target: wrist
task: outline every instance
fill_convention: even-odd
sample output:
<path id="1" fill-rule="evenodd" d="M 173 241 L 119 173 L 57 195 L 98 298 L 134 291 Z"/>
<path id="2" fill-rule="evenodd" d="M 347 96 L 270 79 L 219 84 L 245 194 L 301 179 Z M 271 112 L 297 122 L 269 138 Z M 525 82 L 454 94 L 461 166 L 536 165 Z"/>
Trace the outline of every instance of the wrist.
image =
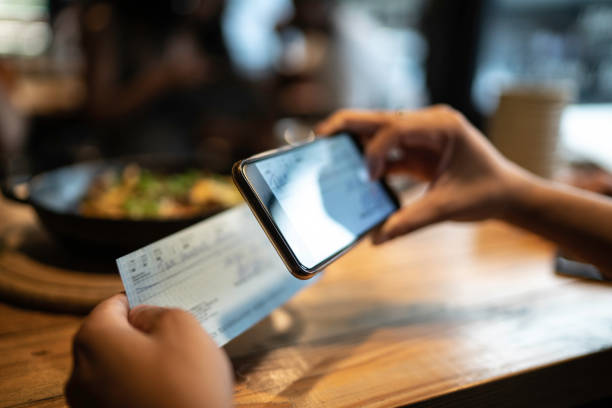
<path id="1" fill-rule="evenodd" d="M 529 218 L 538 211 L 538 202 L 549 181 L 535 175 L 511 163 L 512 167 L 505 178 L 505 196 L 503 208 L 500 218 L 504 221 L 520 226 L 524 224 L 525 219 Z"/>

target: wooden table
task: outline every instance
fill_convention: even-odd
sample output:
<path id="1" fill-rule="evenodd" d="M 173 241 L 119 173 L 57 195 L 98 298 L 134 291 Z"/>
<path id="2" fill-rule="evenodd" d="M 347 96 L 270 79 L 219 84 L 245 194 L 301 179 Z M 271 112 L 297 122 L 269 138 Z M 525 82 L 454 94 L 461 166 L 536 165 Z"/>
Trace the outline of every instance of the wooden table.
<path id="1" fill-rule="evenodd" d="M 235 403 L 242 407 L 394 406 L 408 404 L 439 406 L 569 406 L 612 396 L 608 370 L 612 365 L 612 287 L 553 275 L 552 266 L 553 247 L 539 238 L 496 222 L 478 224 L 446 224 L 424 230 L 378 248 L 364 242 L 332 266 L 319 281 L 227 346 L 236 371 Z M 70 368 L 70 341 L 83 317 L 29 310 L 0 302 L 0 407 L 64 407 L 62 389 Z"/>

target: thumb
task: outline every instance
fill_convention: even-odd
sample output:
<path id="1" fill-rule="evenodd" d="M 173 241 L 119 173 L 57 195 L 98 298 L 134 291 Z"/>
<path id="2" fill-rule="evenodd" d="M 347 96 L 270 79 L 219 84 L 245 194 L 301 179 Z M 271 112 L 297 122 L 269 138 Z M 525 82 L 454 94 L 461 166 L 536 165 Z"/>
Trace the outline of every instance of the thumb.
<path id="1" fill-rule="evenodd" d="M 188 329 L 192 329 L 201 330 L 201 326 L 194 316 L 188 312 L 184 310 L 176 308 L 169 308 L 150 305 L 139 305 L 131 310 L 128 317 L 130 324 L 141 331 L 152 335 L 173 336 L 173 333 L 179 333 L 183 330 Z"/>
<path id="2" fill-rule="evenodd" d="M 154 331 L 162 315 L 170 309 L 151 305 L 139 305 L 130 310 L 129 315 L 129 322 L 136 328 L 146 333 L 150 333 Z"/>
<path id="3" fill-rule="evenodd" d="M 447 219 L 449 215 L 448 207 L 442 197 L 442 193 L 434 189 L 426 193 L 422 197 L 410 204 L 401 208 L 387 219 L 387 220 L 379 229 L 374 232 L 372 239 L 373 243 L 378 245 L 397 237 L 427 226 Z"/>

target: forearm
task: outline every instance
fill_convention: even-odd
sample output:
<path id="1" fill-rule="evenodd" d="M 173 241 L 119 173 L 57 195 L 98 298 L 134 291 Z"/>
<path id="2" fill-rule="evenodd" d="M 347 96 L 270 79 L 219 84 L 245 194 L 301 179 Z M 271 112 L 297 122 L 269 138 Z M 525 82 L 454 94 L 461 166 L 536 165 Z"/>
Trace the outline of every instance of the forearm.
<path id="1" fill-rule="evenodd" d="M 514 197 L 503 217 L 506 221 L 542 236 L 558 244 L 564 251 L 582 261 L 596 265 L 608 279 L 612 279 L 612 200 L 599 195 L 567 186 L 530 176 L 523 176 L 515 184 L 515 190 L 512 195 Z"/>

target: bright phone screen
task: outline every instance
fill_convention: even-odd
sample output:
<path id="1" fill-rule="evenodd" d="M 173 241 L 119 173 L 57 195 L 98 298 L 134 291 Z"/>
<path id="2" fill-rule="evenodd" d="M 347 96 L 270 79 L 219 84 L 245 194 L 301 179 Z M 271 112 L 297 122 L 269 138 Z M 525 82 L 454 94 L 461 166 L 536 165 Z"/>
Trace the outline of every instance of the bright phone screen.
<path id="1" fill-rule="evenodd" d="M 309 270 L 345 248 L 373 227 L 381 222 L 398 208 L 381 181 L 370 181 L 364 158 L 352 138 L 345 133 L 333 137 L 321 139 L 277 155 L 254 162 L 246 167 L 247 177 L 298 261 Z"/>

